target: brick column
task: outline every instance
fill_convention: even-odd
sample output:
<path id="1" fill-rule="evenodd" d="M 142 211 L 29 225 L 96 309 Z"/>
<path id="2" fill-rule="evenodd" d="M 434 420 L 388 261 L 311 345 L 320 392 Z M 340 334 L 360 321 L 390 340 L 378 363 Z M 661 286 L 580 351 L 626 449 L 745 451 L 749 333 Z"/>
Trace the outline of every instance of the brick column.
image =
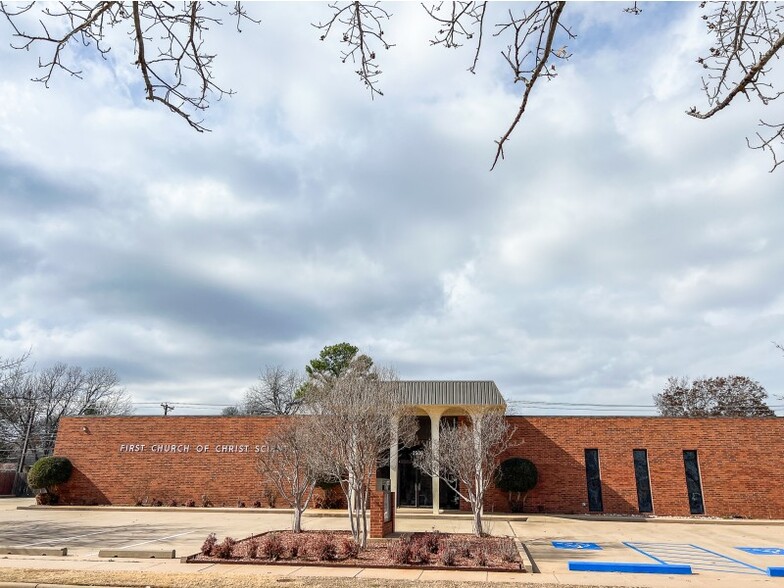
<path id="1" fill-rule="evenodd" d="M 391 492 L 387 493 L 382 491 L 372 490 L 370 494 L 370 538 L 382 538 L 394 532 L 395 526 L 395 493 Z M 389 520 L 384 522 L 384 501 L 387 494 L 389 497 Z"/>

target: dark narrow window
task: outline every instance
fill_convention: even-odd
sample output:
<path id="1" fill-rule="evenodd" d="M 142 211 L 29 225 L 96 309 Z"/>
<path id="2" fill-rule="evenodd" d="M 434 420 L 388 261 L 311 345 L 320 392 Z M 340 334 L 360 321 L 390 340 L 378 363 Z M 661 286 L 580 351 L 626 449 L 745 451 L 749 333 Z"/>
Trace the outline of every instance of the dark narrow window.
<path id="1" fill-rule="evenodd" d="M 601 481 L 600 477 L 599 458 L 598 449 L 585 449 L 585 459 L 588 499 L 589 511 L 603 511 Z"/>
<path id="2" fill-rule="evenodd" d="M 653 512 L 652 498 L 648 465 L 647 450 L 643 449 L 634 449 L 633 456 L 639 511 L 641 513 L 648 513 Z"/>
<path id="3" fill-rule="evenodd" d="M 701 481 L 699 468 L 696 450 L 684 450 L 683 452 L 689 505 L 691 514 L 704 514 L 704 508 Z"/>

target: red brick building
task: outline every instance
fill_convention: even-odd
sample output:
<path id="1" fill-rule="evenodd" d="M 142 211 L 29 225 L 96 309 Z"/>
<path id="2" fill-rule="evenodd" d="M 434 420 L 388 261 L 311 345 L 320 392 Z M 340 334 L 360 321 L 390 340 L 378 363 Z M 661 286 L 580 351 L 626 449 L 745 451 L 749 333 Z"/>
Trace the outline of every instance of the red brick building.
<path id="1" fill-rule="evenodd" d="M 508 416 L 514 431 L 515 446 L 504 456 L 529 458 L 537 467 L 540 481 L 527 498 L 526 511 L 552 513 L 580 513 L 595 512 L 629 514 L 647 512 L 659 515 L 701 514 L 725 517 L 784 518 L 784 418 L 563 417 Z M 264 439 L 283 417 L 134 416 L 130 417 L 73 417 L 61 419 L 55 453 L 70 458 L 75 469 L 71 480 L 61 488 L 62 502 L 73 504 L 133 504 L 158 500 L 165 503 L 208 502 L 214 506 L 269 505 L 271 492 L 255 469 L 255 455 L 268 449 Z M 442 419 L 472 411 L 471 399 L 494 405 L 494 383 L 418 382 L 412 389 L 411 403 L 422 408 L 422 431 L 435 431 Z M 392 482 L 401 506 L 433 508 L 433 501 L 442 509 L 466 507 L 442 485 L 433 493 L 433 481 L 411 469 L 404 451 L 393 453 Z M 507 493 L 492 488 L 484 505 L 487 511 L 507 511 L 509 506 Z M 429 391 L 435 393 L 434 402 L 427 405 Z"/>

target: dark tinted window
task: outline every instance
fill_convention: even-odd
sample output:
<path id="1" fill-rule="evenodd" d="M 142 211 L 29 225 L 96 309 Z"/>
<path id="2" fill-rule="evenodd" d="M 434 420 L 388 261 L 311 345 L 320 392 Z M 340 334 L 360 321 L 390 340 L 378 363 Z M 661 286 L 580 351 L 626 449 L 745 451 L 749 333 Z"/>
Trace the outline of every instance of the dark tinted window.
<path id="1" fill-rule="evenodd" d="M 598 449 L 585 449 L 585 459 L 588 499 L 589 511 L 602 511 L 603 509 Z"/>
<path id="2" fill-rule="evenodd" d="M 688 496 L 691 514 L 704 514 L 704 508 L 702 491 L 700 474 L 696 450 L 683 450 L 684 461 Z"/>
<path id="3" fill-rule="evenodd" d="M 647 454 L 647 450 L 643 449 L 635 449 L 633 452 L 634 467 L 637 491 L 639 512 L 644 513 L 648 513 L 653 512 L 652 497 L 651 492 L 648 463 Z"/>

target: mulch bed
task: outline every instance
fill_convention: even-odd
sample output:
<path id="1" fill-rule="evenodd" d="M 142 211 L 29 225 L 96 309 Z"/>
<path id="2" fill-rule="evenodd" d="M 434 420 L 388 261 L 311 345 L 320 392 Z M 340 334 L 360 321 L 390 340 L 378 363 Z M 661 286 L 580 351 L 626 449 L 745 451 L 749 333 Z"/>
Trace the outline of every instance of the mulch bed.
<path id="1" fill-rule="evenodd" d="M 525 572 L 514 539 L 507 537 L 477 537 L 473 535 L 440 533 L 415 533 L 398 538 L 391 538 L 369 541 L 366 549 L 356 554 L 350 553 L 353 542 L 348 531 L 307 531 L 297 534 L 290 531 L 273 531 L 237 541 L 231 548 L 230 557 L 219 557 L 213 549 L 212 555 L 194 554 L 186 559 L 186 563 L 219 563 L 275 565 L 297 565 L 353 567 L 438 569 Z M 275 535 L 278 540 L 277 557 L 271 557 L 264 550 L 269 535 Z M 403 563 L 399 555 L 395 559 L 392 552 L 401 550 L 401 545 L 407 545 L 407 563 Z M 325 559 L 323 553 L 323 545 L 325 539 L 335 546 L 331 556 Z M 447 565 L 445 551 L 451 551 L 452 559 Z"/>

